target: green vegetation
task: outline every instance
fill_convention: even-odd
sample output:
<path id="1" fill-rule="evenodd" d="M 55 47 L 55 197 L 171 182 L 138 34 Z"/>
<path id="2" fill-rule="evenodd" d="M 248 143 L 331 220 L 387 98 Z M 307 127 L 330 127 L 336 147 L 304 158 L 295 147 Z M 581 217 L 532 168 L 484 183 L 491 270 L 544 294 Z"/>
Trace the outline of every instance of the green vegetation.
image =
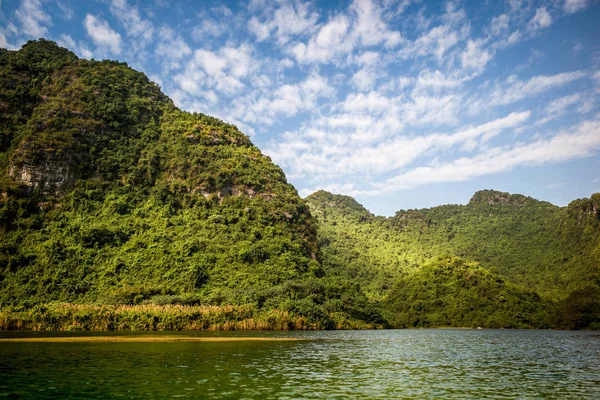
<path id="1" fill-rule="evenodd" d="M 167 330 L 200 330 L 219 331 L 242 330 L 290 330 L 351 329 L 370 329 L 381 327 L 358 320 L 351 320 L 342 314 L 331 314 L 330 319 L 310 322 L 306 317 L 291 312 L 272 309 L 259 309 L 253 305 L 237 306 L 200 306 L 178 305 L 155 305 L 151 304 L 130 306 L 124 305 L 116 306 L 79 304 L 51 303 L 19 311 L 13 310 L 0 310 L 0 330 L 50 330 L 59 331 L 92 330 L 120 331 L 127 330 L 144 331 Z"/>
<path id="2" fill-rule="evenodd" d="M 477 192 L 468 206 L 444 206 L 423 210 L 400 211 L 392 218 L 375 217 L 351 198 L 319 191 L 303 201 L 278 167 L 234 126 L 207 115 L 180 111 L 146 76 L 116 61 L 84 61 L 48 40 L 30 41 L 19 51 L 0 50 L 0 329 L 319 329 L 388 326 L 404 327 L 445 326 L 600 328 L 600 194 L 573 202 L 567 209 L 522 196 L 490 191 Z"/>
<path id="3" fill-rule="evenodd" d="M 381 302 L 384 314 L 392 326 L 454 326 L 600 328 L 600 194 L 574 201 L 567 207 L 562 208 L 524 196 L 487 190 L 475 193 L 468 206 L 450 205 L 418 210 L 399 211 L 391 218 L 376 217 L 350 197 L 320 191 L 307 198 L 312 214 L 319 220 L 318 241 L 325 273 L 339 275 L 358 283 L 370 299 Z M 479 277 L 473 281 L 465 280 L 470 275 Z M 456 255 L 469 262 L 448 256 Z"/>
<path id="4" fill-rule="evenodd" d="M 508 282 L 501 276 L 485 269 L 476 263 L 466 262 L 459 257 L 443 256 L 435 261 L 400 277 L 389 292 L 385 308 L 390 315 L 389 320 L 393 326 L 404 327 L 453 326 L 499 328 L 548 328 L 552 322 L 548 309 L 536 294 L 521 287 Z"/>
<path id="5" fill-rule="evenodd" d="M 202 114 L 182 112 L 146 76 L 118 62 L 78 60 L 74 54 L 47 40 L 29 41 L 19 52 L 0 50 L 0 260 L 0 308 L 21 307 L 28 309 L 53 302 L 113 305 L 170 302 L 211 306 L 247 306 L 304 316 L 308 326 L 338 326 L 333 314 L 379 322 L 381 317 L 350 282 L 322 275 L 313 220 L 304 202 L 279 169 L 234 126 Z"/>

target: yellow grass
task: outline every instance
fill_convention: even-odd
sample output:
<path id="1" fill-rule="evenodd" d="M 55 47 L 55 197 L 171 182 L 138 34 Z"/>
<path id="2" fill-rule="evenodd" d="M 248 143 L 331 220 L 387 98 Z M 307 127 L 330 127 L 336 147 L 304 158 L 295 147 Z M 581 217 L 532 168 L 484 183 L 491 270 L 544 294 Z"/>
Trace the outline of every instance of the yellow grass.
<path id="1" fill-rule="evenodd" d="M 176 305 L 126 305 L 116 306 L 85 304 L 51 303 L 27 309 L 0 309 L 0 330 L 65 331 L 176 331 L 184 330 L 191 331 L 276 330 L 282 331 L 295 330 L 346 329 L 372 329 L 378 327 L 359 321 L 350 320 L 342 315 L 332 314 L 328 320 L 308 321 L 306 317 L 285 311 L 273 309 L 267 310 L 258 308 L 253 305 L 196 306 Z"/>
<path id="2" fill-rule="evenodd" d="M 258 337 L 200 337 L 178 336 L 95 336 L 91 337 L 46 337 L 24 338 L 0 338 L 0 342 L 31 342 L 36 343 L 47 342 L 54 343 L 58 342 L 62 343 L 75 342 L 123 342 L 127 343 L 160 342 L 224 342 L 247 341 L 293 341 L 306 340 L 299 338 L 280 338 Z"/>

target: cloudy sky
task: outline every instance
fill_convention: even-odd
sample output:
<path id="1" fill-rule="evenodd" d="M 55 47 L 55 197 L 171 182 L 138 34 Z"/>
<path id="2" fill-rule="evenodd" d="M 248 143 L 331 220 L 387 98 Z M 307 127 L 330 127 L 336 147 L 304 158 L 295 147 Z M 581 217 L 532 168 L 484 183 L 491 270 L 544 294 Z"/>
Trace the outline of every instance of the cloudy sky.
<path id="1" fill-rule="evenodd" d="M 405 0 L 306 1 L 294 0 L 235 2 L 140 0 L 0 0 L 0 47 L 17 49 L 29 39 L 47 37 L 85 58 L 118 59 L 145 73 L 183 109 L 213 115 L 238 126 L 284 170 L 303 197 L 319 189 L 352 195 L 376 214 L 389 215 L 400 209 L 418 208 L 449 203 L 466 203 L 475 190 L 490 188 L 525 194 L 560 205 L 600 190 L 600 2 L 596 0 L 419 1 Z"/>

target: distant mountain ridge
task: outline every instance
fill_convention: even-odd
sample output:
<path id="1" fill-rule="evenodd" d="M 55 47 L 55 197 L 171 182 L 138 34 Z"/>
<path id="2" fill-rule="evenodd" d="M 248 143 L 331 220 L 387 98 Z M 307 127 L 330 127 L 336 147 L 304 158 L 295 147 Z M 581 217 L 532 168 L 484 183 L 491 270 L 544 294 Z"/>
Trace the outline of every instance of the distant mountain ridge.
<path id="1" fill-rule="evenodd" d="M 580 328 L 599 321 L 600 301 L 600 193 L 593 194 L 590 198 L 574 200 L 568 207 L 560 207 L 522 195 L 482 189 L 474 194 L 467 205 L 448 205 L 416 210 L 401 210 L 391 217 L 376 217 L 350 197 L 319 191 L 307 197 L 311 212 L 319 221 L 318 240 L 324 269 L 329 273 L 341 274 L 358 281 L 370 298 L 390 302 L 391 284 L 407 279 L 405 274 L 413 274 L 426 264 L 435 263 L 439 256 L 452 255 L 477 262 L 494 273 L 506 277 L 507 281 L 540 295 L 542 300 L 548 302 L 548 306 L 571 312 L 554 318 L 563 318 L 563 322 L 552 321 L 550 325 L 576 326 Z M 572 313 L 585 316 L 576 324 Z"/>
<path id="2" fill-rule="evenodd" d="M 521 206 L 528 202 L 539 202 L 536 199 L 526 196 L 518 194 L 511 194 L 506 192 L 502 192 L 493 190 L 482 190 L 477 192 L 470 198 L 469 205 L 479 204 L 477 203 L 492 205 L 512 205 Z"/>

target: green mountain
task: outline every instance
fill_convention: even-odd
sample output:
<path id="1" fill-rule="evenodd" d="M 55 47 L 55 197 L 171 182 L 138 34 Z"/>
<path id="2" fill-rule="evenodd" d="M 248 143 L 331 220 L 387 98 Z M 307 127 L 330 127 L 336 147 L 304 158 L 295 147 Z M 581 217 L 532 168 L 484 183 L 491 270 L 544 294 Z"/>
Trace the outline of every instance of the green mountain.
<path id="1" fill-rule="evenodd" d="M 350 197 L 318 192 L 302 200 L 283 172 L 234 126 L 207 115 L 180 111 L 146 76 L 116 61 L 84 61 L 51 41 L 30 41 L 19 51 L 0 50 L 0 329 L 313 329 L 388 326 L 397 327 L 451 326 L 600 328 L 600 193 L 561 208 L 523 196 L 491 191 L 477 192 L 467 206 L 452 205 L 399 212 L 391 218 L 376 217 Z"/>
<path id="2" fill-rule="evenodd" d="M 314 222 L 305 203 L 286 179 L 283 172 L 234 126 L 207 115 L 180 111 L 146 76 L 116 61 L 87 61 L 51 42 L 43 39 L 28 42 L 20 51 L 0 51 L 0 307 L 28 307 L 51 302 L 102 304 L 140 304 L 253 305 L 307 316 L 329 327 L 331 314 L 362 317 L 366 299 L 348 283 L 322 276 Z M 349 295 L 352 301 L 340 301 Z"/>
<path id="3" fill-rule="evenodd" d="M 389 322 L 395 327 L 460 326 L 472 326 L 496 328 L 506 327 L 511 328 L 544 327 L 553 326 L 554 321 L 548 304 L 544 303 L 537 294 L 519 285 L 512 284 L 500 275 L 488 270 L 473 262 L 467 262 L 460 258 L 449 256 L 441 256 L 437 260 L 413 271 L 403 274 L 394 284 L 389 292 L 384 304 Z"/>
<path id="4" fill-rule="evenodd" d="M 600 323 L 600 194 L 595 194 L 589 199 L 574 200 L 568 207 L 559 207 L 524 196 L 488 190 L 475 193 L 468 205 L 449 205 L 417 210 L 402 210 L 388 218 L 374 216 L 352 198 L 320 191 L 307 198 L 312 214 L 319 220 L 318 239 L 324 270 L 329 274 L 337 274 L 359 283 L 369 298 L 381 302 L 390 324 L 398 326 L 458 325 L 507 326 L 544 326 L 580 328 Z M 479 287 L 464 279 L 467 275 L 478 275 Z M 438 273 L 448 265 L 456 265 L 458 269 L 448 273 Z M 489 316 L 475 315 L 469 303 Z M 447 261 L 447 255 L 460 256 L 459 261 Z M 410 315 L 410 308 L 422 311 Z"/>

